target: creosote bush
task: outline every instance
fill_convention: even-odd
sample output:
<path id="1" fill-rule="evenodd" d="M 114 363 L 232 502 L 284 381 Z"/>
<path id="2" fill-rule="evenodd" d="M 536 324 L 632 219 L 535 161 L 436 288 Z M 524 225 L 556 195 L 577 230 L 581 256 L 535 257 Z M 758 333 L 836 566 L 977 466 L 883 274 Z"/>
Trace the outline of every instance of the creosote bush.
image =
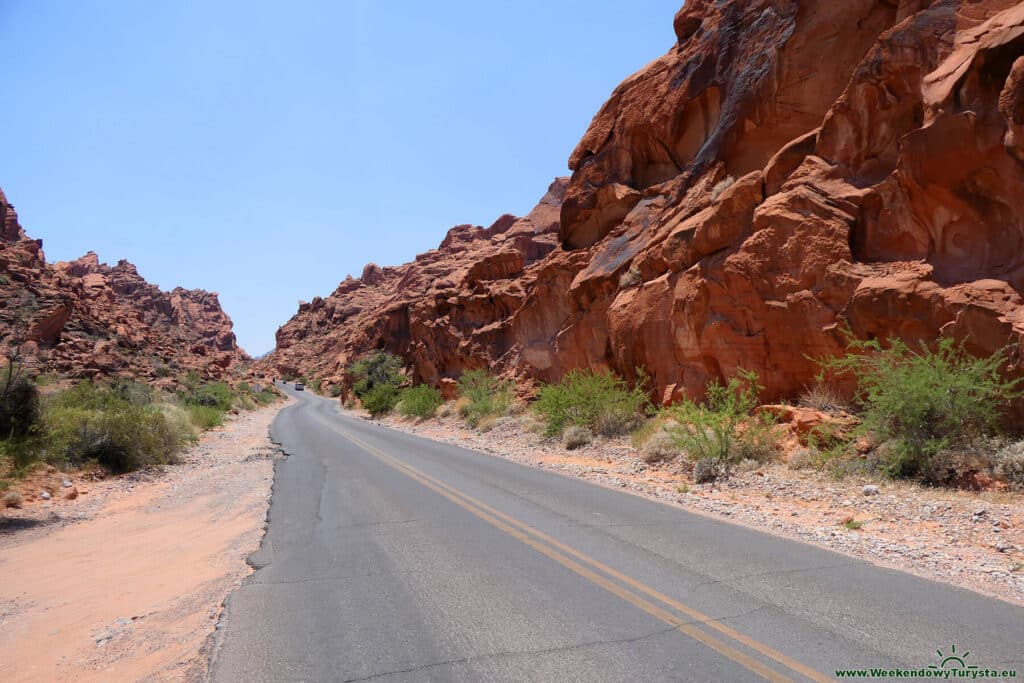
<path id="1" fill-rule="evenodd" d="M 458 382 L 458 390 L 460 398 L 456 405 L 457 413 L 472 426 L 478 426 L 506 413 L 512 403 L 512 382 L 491 376 L 483 368 L 464 371 Z"/>
<path id="2" fill-rule="evenodd" d="M 437 409 L 443 402 L 443 397 L 438 389 L 425 385 L 419 385 L 402 391 L 400 397 L 400 410 L 403 415 L 425 419 L 433 417 Z"/>
<path id="3" fill-rule="evenodd" d="M 952 339 L 941 339 L 933 350 L 923 345 L 915 350 L 899 340 L 891 340 L 885 348 L 879 341 L 850 340 L 848 355 L 822 362 L 823 372 L 852 375 L 857 381 L 861 414 L 865 429 L 892 444 L 890 455 L 881 464 L 892 477 L 909 477 L 921 475 L 929 470 L 931 460 L 941 451 L 998 433 L 1000 419 L 1011 402 L 1022 397 L 1019 380 L 1006 380 L 1001 371 L 1007 359 L 1003 351 L 987 357 L 974 357 Z"/>
<path id="4" fill-rule="evenodd" d="M 546 423 L 546 436 L 557 436 L 570 426 L 581 426 L 604 436 L 612 436 L 628 432 L 636 426 L 648 401 L 639 381 L 636 388 L 630 389 L 624 380 L 610 373 L 573 370 L 567 373 L 560 382 L 543 386 L 533 407 Z"/>
<path id="5" fill-rule="evenodd" d="M 399 389 L 391 384 L 376 384 L 372 388 L 365 392 L 361 398 L 364 408 L 369 412 L 371 416 L 376 417 L 387 414 L 398 404 L 400 396 Z"/>

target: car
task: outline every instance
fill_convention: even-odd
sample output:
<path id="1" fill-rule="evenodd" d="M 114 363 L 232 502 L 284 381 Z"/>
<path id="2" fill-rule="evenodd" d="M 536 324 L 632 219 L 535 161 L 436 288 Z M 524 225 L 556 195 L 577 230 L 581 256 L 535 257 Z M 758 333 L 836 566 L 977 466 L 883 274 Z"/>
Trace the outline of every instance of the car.
<path id="1" fill-rule="evenodd" d="M 293 388 L 297 391 L 304 391 L 304 384 L 296 382 Z"/>

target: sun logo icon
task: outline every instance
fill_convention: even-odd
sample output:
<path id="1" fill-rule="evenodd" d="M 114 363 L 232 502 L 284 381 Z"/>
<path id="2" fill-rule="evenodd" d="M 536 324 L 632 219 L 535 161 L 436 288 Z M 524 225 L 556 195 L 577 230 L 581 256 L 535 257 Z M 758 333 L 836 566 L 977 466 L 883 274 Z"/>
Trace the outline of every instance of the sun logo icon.
<path id="1" fill-rule="evenodd" d="M 945 669 L 978 669 L 977 665 L 968 665 L 966 661 L 971 652 L 957 653 L 955 644 L 951 646 L 949 655 L 944 654 L 941 650 L 936 650 L 941 662 L 937 665 L 929 665 L 929 668 L 938 670 Z"/>

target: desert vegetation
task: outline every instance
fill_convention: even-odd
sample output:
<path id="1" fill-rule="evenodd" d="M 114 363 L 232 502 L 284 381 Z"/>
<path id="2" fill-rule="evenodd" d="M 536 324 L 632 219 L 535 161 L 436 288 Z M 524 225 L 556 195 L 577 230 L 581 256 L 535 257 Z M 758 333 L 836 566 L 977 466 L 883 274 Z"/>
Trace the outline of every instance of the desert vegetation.
<path id="1" fill-rule="evenodd" d="M 791 404 L 761 405 L 762 386 L 756 373 L 742 369 L 723 381 L 711 381 L 705 388 L 703 400 L 684 398 L 673 405 L 656 409 L 650 403 L 642 371 L 633 385 L 611 372 L 569 371 L 560 381 L 539 386 L 529 405 L 515 399 L 512 382 L 479 369 L 465 371 L 458 381 L 458 401 L 446 405 L 438 389 L 424 385 L 402 388 L 401 359 L 381 352 L 360 360 L 349 373 L 358 380 L 354 391 L 372 415 L 379 416 L 397 408 L 402 415 L 422 419 L 455 415 L 482 432 L 511 419 L 524 431 L 536 432 L 572 450 L 627 434 L 643 462 L 681 468 L 697 483 L 719 480 L 737 470 L 753 470 L 772 462 L 787 460 L 791 468 L 827 470 L 836 476 L 856 474 L 917 480 L 930 485 L 978 487 L 978 482 L 998 480 L 1010 488 L 1024 491 L 1024 441 L 1016 442 L 1004 430 L 1010 410 L 1024 395 L 1019 380 L 1006 377 L 1007 356 L 1003 352 L 977 358 L 949 339 L 931 346 L 911 347 L 899 341 L 850 341 L 844 356 L 820 360 L 821 376 Z M 815 424 L 799 434 L 787 422 L 796 410 L 809 411 Z"/>
<path id="2" fill-rule="evenodd" d="M 234 388 L 224 382 L 205 381 L 193 373 L 181 377 L 176 393 L 159 392 L 148 384 L 122 379 L 104 382 L 86 380 L 41 392 L 38 382 L 21 367 L 16 358 L 9 358 L 0 381 L 0 479 L 6 490 L 8 478 L 20 476 L 39 461 L 62 468 L 73 468 L 95 465 L 111 473 L 121 473 L 143 468 L 173 463 L 184 447 L 193 442 L 201 431 L 220 425 L 228 412 L 270 405 L 281 397 L 272 386 L 255 387 L 243 382 Z"/>
<path id="3" fill-rule="evenodd" d="M 693 477 L 699 484 L 728 475 L 733 466 L 744 461 L 765 462 L 777 456 L 778 449 L 772 429 L 774 420 L 767 411 L 755 412 L 761 388 L 756 373 L 742 370 L 724 384 L 714 381 L 706 385 L 706 399 L 701 403 L 688 398 L 664 410 L 664 415 L 668 418 L 666 432 L 669 438 L 694 464 Z"/>
<path id="4" fill-rule="evenodd" d="M 402 390 L 400 395 L 399 408 L 402 415 L 425 419 L 433 417 L 438 407 L 442 406 L 443 400 L 441 393 L 438 389 L 425 385 L 420 385 Z"/>
<path id="5" fill-rule="evenodd" d="M 562 381 L 543 386 L 533 407 L 545 423 L 547 436 L 559 436 L 569 427 L 581 427 L 604 436 L 613 436 L 629 432 L 636 427 L 648 402 L 648 398 L 641 386 L 630 389 L 624 380 L 611 373 L 606 372 L 598 373 L 574 370 L 566 374 Z"/>
<path id="6" fill-rule="evenodd" d="M 464 418 L 470 426 L 481 426 L 505 414 L 513 403 L 513 382 L 495 377 L 482 369 L 473 369 L 463 373 L 458 382 L 459 400 L 456 404 L 456 409 L 460 417 Z"/>
<path id="7" fill-rule="evenodd" d="M 398 403 L 400 396 L 400 388 L 404 380 L 401 373 L 403 365 L 399 357 L 390 353 L 381 351 L 358 359 L 347 371 L 355 380 L 353 391 L 373 417 L 389 413 Z"/>

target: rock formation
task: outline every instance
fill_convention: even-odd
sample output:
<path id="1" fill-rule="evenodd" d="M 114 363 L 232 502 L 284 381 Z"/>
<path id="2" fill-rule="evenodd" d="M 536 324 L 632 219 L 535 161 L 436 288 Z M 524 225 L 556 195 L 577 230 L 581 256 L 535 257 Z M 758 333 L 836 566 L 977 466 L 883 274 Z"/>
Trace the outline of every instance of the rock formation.
<path id="1" fill-rule="evenodd" d="M 620 85 L 597 114 L 569 161 L 572 178 L 557 184 L 539 209 L 545 218 L 501 219 L 489 229 L 455 228 L 439 249 L 399 268 L 368 268 L 361 279 L 346 281 L 328 298 L 305 305 L 280 331 L 271 364 L 342 381 L 344 367 L 354 356 L 379 347 L 404 355 L 418 380 L 439 383 L 469 366 L 486 366 L 526 379 L 554 380 L 570 368 L 610 369 L 625 376 L 646 367 L 662 400 L 701 394 L 707 380 L 726 377 L 741 367 L 759 372 L 770 399 L 792 395 L 814 379 L 814 357 L 842 352 L 844 329 L 862 338 L 898 337 L 913 343 L 951 335 L 981 354 L 1021 344 L 1024 320 L 1024 3 L 1015 0 L 849 0 L 688 0 L 675 17 L 676 46 Z M 527 240 L 511 239 L 513 225 L 533 232 Z"/>
<path id="2" fill-rule="evenodd" d="M 248 358 L 236 343 L 230 319 L 222 310 L 215 293 L 177 288 L 168 293 L 145 281 L 131 263 L 122 260 L 112 267 L 101 263 L 93 252 L 71 262 L 46 263 L 41 241 L 26 237 L 14 209 L 0 192 L 0 215 L 3 227 L 0 243 L 0 344 L 6 349 L 16 345 L 37 372 L 52 372 L 68 377 L 126 376 L 168 382 L 192 369 L 205 377 L 223 377 L 231 367 Z"/>

